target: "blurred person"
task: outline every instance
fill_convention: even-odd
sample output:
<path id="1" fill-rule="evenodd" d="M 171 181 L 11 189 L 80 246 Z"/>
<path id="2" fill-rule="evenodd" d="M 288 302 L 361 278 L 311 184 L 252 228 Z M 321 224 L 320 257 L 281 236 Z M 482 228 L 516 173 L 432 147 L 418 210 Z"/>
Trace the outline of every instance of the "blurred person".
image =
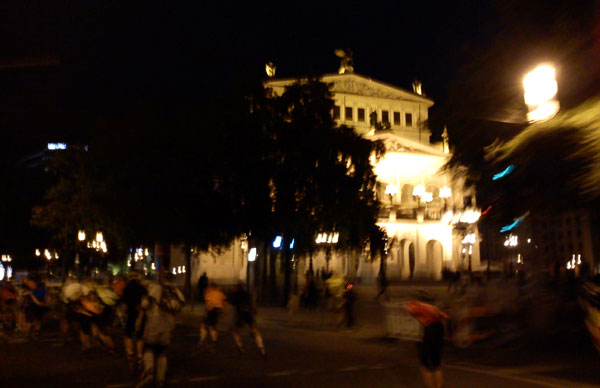
<path id="1" fill-rule="evenodd" d="M 266 352 L 261 334 L 256 325 L 255 318 L 255 311 L 253 307 L 250 294 L 242 283 L 238 283 L 237 287 L 231 296 L 231 305 L 235 308 L 236 316 L 235 324 L 232 332 L 237 347 L 240 353 L 244 353 L 244 350 L 242 342 L 241 331 L 245 325 L 249 327 L 253 335 L 260 354 L 263 358 L 266 357 Z"/>
<path id="2" fill-rule="evenodd" d="M 389 282 L 386 276 L 382 273 L 378 276 L 379 293 L 378 291 L 378 293 L 375 297 L 376 302 L 382 295 L 384 296 L 386 301 L 390 301 L 389 295 L 387 289 L 388 291 Z"/>
<path id="3" fill-rule="evenodd" d="M 25 312 L 26 319 L 28 323 L 28 335 L 35 340 L 39 339 L 39 336 L 44 315 L 49 311 L 48 298 L 49 300 L 48 293 L 43 282 L 38 277 L 31 279 L 27 284 L 31 291 L 29 295 L 29 300 Z"/>
<path id="4" fill-rule="evenodd" d="M 123 290 L 123 294 L 122 299 L 126 306 L 126 318 L 124 334 L 124 341 L 129 369 L 133 374 L 142 364 L 142 357 L 144 344 L 142 338 L 145 316 L 144 311 L 141 307 L 142 298 L 147 295 L 147 291 L 141 282 L 142 277 L 140 273 L 132 271 L 128 276 L 128 280 Z"/>
<path id="5" fill-rule="evenodd" d="M 311 310 L 316 308 L 317 303 L 318 293 L 314 275 L 312 271 L 307 271 L 305 284 L 302 295 L 303 302 L 303 306 Z"/>
<path id="6" fill-rule="evenodd" d="M 200 327 L 200 338 L 198 344 L 199 347 L 203 344 L 209 332 L 214 346 L 218 339 L 218 332 L 217 327 L 219 318 L 223 311 L 226 301 L 226 296 L 215 283 L 211 283 L 206 289 L 204 293 L 205 311 L 205 316 Z"/>
<path id="7" fill-rule="evenodd" d="M 84 351 L 90 348 L 91 325 L 87 315 L 79 313 L 84 309 L 81 305 L 81 298 L 88 295 L 91 291 L 88 287 L 73 279 L 69 279 L 64 284 L 61 295 L 62 307 L 62 312 L 59 325 L 60 331 L 60 335 L 62 344 L 66 343 L 68 332 L 70 327 L 75 326 L 77 331 L 78 335 Z"/>
<path id="8" fill-rule="evenodd" d="M 143 371 L 139 383 L 135 386 L 139 388 L 155 383 L 155 387 L 164 387 L 167 368 L 166 348 L 170 345 L 173 331 L 175 326 L 175 316 L 183 307 L 185 300 L 183 295 L 171 282 L 171 274 L 163 272 L 159 276 L 159 283 L 151 283 L 148 287 L 148 293 L 142 297 L 141 307 L 146 313 L 146 320 L 143 332 L 143 341 L 144 345 L 143 356 Z"/>
<path id="9" fill-rule="evenodd" d="M 206 272 L 203 272 L 198 281 L 197 288 L 198 301 L 199 299 L 200 303 L 204 303 L 204 293 L 209 283 L 208 278 Z"/>
<path id="10" fill-rule="evenodd" d="M 96 301 L 98 312 L 94 313 L 92 321 L 92 334 L 108 347 L 110 353 L 114 353 L 115 347 L 113 340 L 107 332 L 107 328 L 111 327 L 114 321 L 115 313 L 115 307 L 118 300 L 118 297 L 109 284 L 106 283 L 96 284 L 95 291 Z"/>
<path id="11" fill-rule="evenodd" d="M 11 334 L 15 331 L 17 327 L 18 317 L 18 294 L 16 289 L 11 281 L 6 281 L 1 288 L 0 293 L 0 310 L 5 316 L 6 328 Z"/>
<path id="12" fill-rule="evenodd" d="M 119 298 L 123 298 L 123 293 L 126 286 L 126 283 L 122 275 L 117 275 L 114 279 L 112 283 L 112 288 L 115 293 Z"/>
<path id="13" fill-rule="evenodd" d="M 354 285 L 350 281 L 346 281 L 343 290 L 341 298 L 341 303 L 339 306 L 340 315 L 338 323 L 338 327 L 345 326 L 350 328 L 354 325 L 355 319 L 354 307 L 357 298 L 354 289 Z"/>
<path id="14" fill-rule="evenodd" d="M 123 301 L 123 294 L 126 283 L 124 279 L 123 275 L 119 274 L 114 279 L 112 283 L 112 289 L 118 297 L 118 299 L 114 308 L 114 312 L 117 320 L 120 327 L 124 328 L 126 321 L 126 312 L 127 308 L 125 303 Z"/>
<path id="15" fill-rule="evenodd" d="M 88 337 L 99 339 L 104 345 L 108 347 L 110 352 L 114 354 L 114 344 L 110 336 L 109 336 L 103 331 L 104 326 L 102 322 L 102 316 L 104 309 L 103 305 L 99 301 L 96 295 L 91 292 L 80 297 L 80 303 L 75 306 L 77 313 L 81 316 L 80 321 L 83 321 L 85 330 Z M 89 349 L 92 343 L 86 343 L 85 349 Z"/>
<path id="16" fill-rule="evenodd" d="M 444 344 L 444 321 L 449 319 L 449 316 L 430 303 L 434 299 L 425 293 L 419 293 L 416 298 L 408 302 L 405 306 L 406 310 L 424 326 L 424 332 L 422 341 L 418 344 L 419 356 L 421 367 L 421 371 L 427 388 L 443 388 L 443 374 L 441 364 L 443 344 Z"/>

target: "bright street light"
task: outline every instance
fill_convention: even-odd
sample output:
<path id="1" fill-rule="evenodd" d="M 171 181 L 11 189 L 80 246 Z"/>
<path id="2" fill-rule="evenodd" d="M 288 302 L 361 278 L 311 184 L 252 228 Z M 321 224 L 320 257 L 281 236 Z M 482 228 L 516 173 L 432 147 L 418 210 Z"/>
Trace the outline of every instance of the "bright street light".
<path id="1" fill-rule="evenodd" d="M 547 64 L 537 66 L 534 70 L 525 75 L 523 80 L 524 92 L 524 99 L 528 107 L 529 112 L 527 116 L 529 121 L 539 121 L 548 119 L 554 116 L 559 111 L 559 103 L 555 98 L 558 89 L 557 85 L 555 68 Z"/>

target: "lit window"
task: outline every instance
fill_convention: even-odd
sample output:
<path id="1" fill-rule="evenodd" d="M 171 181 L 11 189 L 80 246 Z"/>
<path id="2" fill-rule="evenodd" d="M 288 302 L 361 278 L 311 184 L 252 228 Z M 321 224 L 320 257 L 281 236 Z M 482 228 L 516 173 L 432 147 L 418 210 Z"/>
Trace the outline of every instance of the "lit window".
<path id="1" fill-rule="evenodd" d="M 382 110 L 382 123 L 389 123 L 389 112 L 386 110 Z"/>
<path id="2" fill-rule="evenodd" d="M 357 111 L 357 117 L 359 122 L 364 122 L 365 120 L 365 109 L 363 108 L 358 108 Z"/>
<path id="3" fill-rule="evenodd" d="M 336 105 L 334 105 L 333 112 L 333 118 L 337 120 L 341 119 L 340 118 L 340 107 Z"/>
<path id="4" fill-rule="evenodd" d="M 352 121 L 353 119 L 353 108 L 351 107 L 346 107 L 345 110 L 345 120 L 348 121 Z"/>
<path id="5" fill-rule="evenodd" d="M 401 117 L 400 112 L 393 112 L 393 117 L 394 125 L 401 125 Z"/>
<path id="6" fill-rule="evenodd" d="M 410 113 L 406 113 L 405 117 L 406 125 L 407 126 L 412 126 L 412 114 Z"/>

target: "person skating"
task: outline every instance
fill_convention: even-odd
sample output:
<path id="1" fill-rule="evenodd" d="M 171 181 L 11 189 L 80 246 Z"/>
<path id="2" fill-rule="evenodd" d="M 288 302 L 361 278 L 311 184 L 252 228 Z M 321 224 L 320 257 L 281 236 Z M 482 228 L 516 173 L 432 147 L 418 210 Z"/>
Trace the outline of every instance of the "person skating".
<path id="1" fill-rule="evenodd" d="M 69 279 L 65 284 L 62 290 L 62 315 L 59 326 L 60 328 L 61 343 L 65 345 L 70 326 L 76 326 L 79 340 L 82 346 L 82 350 L 86 350 L 90 348 L 91 344 L 90 340 L 91 332 L 91 321 L 90 316 L 84 313 L 85 310 L 81 303 L 82 299 L 90 294 L 91 290 L 86 286 L 74 279 Z"/>
<path id="2" fill-rule="evenodd" d="M 144 312 L 140 305 L 143 297 L 147 294 L 147 291 L 141 282 L 141 274 L 134 272 L 130 272 L 128 276 L 128 281 L 123 291 L 122 301 L 126 304 L 126 320 L 125 325 L 124 340 L 129 369 L 133 374 L 137 367 L 141 367 L 143 348 L 142 333 L 145 316 Z"/>
<path id="3" fill-rule="evenodd" d="M 222 291 L 213 283 L 211 283 L 204 292 L 205 310 L 205 316 L 200 327 L 200 338 L 198 344 L 199 347 L 203 344 L 209 332 L 214 346 L 218 339 L 218 335 L 217 326 L 219 318 L 224 308 L 226 301 L 226 297 Z"/>
<path id="4" fill-rule="evenodd" d="M 344 285 L 341 297 L 341 304 L 337 307 L 339 307 L 340 316 L 338 322 L 338 327 L 346 326 L 348 328 L 352 328 L 355 322 L 355 305 L 357 297 L 354 291 L 354 286 L 352 282 L 346 281 Z"/>
<path id="5" fill-rule="evenodd" d="M 197 288 L 198 302 L 203 303 L 204 301 L 204 293 L 209 284 L 208 279 L 206 272 L 203 272 L 198 281 Z"/>
<path id="6" fill-rule="evenodd" d="M 144 349 L 143 354 L 143 371 L 137 388 L 146 387 L 153 383 L 159 388 L 164 386 L 167 369 L 167 358 L 166 351 L 171 342 L 172 334 L 175 324 L 175 316 L 182 308 L 185 302 L 184 296 L 171 282 L 171 274 L 161 272 L 158 283 L 153 283 L 148 286 L 148 294 L 142 298 L 141 306 L 146 313 L 146 320 L 143 332 Z"/>
<path id="7" fill-rule="evenodd" d="M 419 294 L 416 299 L 409 301 L 405 306 L 408 312 L 420 322 L 424 327 L 424 331 L 422 340 L 418 345 L 421 370 L 425 384 L 427 388 L 443 388 L 443 374 L 441 364 L 442 352 L 444 340 L 444 320 L 448 320 L 449 316 L 430 303 L 432 299 L 429 295 Z"/>
<path id="8" fill-rule="evenodd" d="M 25 310 L 26 319 L 29 325 L 29 334 L 32 339 L 35 340 L 39 339 L 39 336 L 43 318 L 45 314 L 49 311 L 48 298 L 48 294 L 43 282 L 39 278 L 35 278 L 26 284 L 31 290 L 29 297 L 29 301 Z"/>
<path id="9" fill-rule="evenodd" d="M 383 295 L 386 301 L 387 302 L 391 301 L 389 296 L 388 291 L 389 282 L 387 278 L 384 274 L 379 274 L 378 279 L 379 291 L 375 298 L 376 302 Z"/>
<path id="10" fill-rule="evenodd" d="M 249 327 L 253 335 L 260 354 L 263 358 L 266 357 L 266 352 L 261 334 L 256 325 L 255 318 L 255 314 L 250 295 L 242 283 L 239 283 L 231 296 L 231 305 L 235 308 L 236 316 L 236 321 L 232 333 L 237 347 L 240 352 L 244 354 L 244 348 L 242 342 L 241 331 L 245 325 Z"/>

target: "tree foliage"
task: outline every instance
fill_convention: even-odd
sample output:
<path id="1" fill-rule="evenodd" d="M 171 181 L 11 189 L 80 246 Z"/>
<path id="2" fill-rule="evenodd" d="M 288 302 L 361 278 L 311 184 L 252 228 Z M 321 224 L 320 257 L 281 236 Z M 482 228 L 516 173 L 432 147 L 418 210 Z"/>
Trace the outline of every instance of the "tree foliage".
<path id="1" fill-rule="evenodd" d="M 360 137 L 351 128 L 336 125 L 331 115 L 333 101 L 329 86 L 315 79 L 299 81 L 288 87 L 282 96 L 274 96 L 260 84 L 252 83 L 229 96 L 215 96 L 210 100 L 169 103 L 162 101 L 147 103 L 129 113 L 104 119 L 95 126 L 88 147 L 73 149 L 60 154 L 52 168 L 57 178 L 56 184 L 47 192 L 44 203 L 36 208 L 31 222 L 53 230 L 57 238 L 67 244 L 74 239 L 78 229 L 101 229 L 109 232 L 110 239 L 123 249 L 140 244 L 183 244 L 204 250 L 226 245 L 242 233 L 249 233 L 255 240 L 270 242 L 276 233 L 289 240 L 294 237 L 297 252 L 314 251 L 314 236 L 319 231 L 340 231 L 342 248 L 355 248 L 365 243 L 375 224 L 378 204 L 373 195 L 375 177 L 370 161 L 372 156 L 381 154 L 383 146 Z"/>

